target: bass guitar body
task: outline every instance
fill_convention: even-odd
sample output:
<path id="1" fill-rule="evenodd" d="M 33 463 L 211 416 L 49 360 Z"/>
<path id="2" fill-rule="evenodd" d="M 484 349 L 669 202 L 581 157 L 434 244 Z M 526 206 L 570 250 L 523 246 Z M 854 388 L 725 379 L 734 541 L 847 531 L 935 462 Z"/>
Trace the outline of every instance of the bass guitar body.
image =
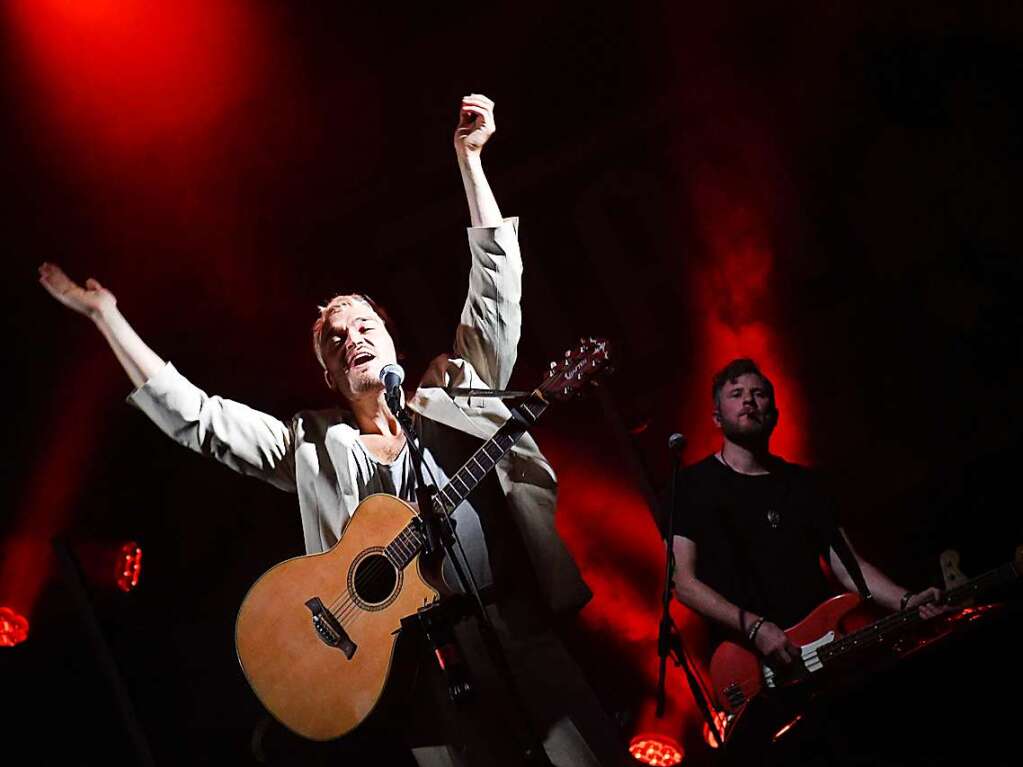
<path id="1" fill-rule="evenodd" d="M 801 649 L 802 664 L 798 664 L 792 676 L 782 678 L 757 655 L 748 648 L 729 641 L 723 642 L 714 653 L 710 666 L 710 675 L 719 706 L 729 713 L 735 714 L 749 701 L 769 687 L 779 687 L 786 683 L 797 681 L 823 668 L 819 649 L 850 631 L 863 625 L 866 620 L 854 612 L 862 603 L 860 597 L 851 593 L 846 593 L 831 598 L 823 603 L 801 622 L 785 631 L 790 640 Z M 857 618 L 854 625 L 846 624 Z"/>
<path id="2" fill-rule="evenodd" d="M 328 740 L 342 736 L 364 721 L 380 700 L 390 672 L 402 619 L 439 600 L 440 593 L 417 551 L 406 562 L 392 551 L 417 514 L 412 506 L 393 496 L 380 494 L 362 500 L 345 529 L 343 539 L 327 552 L 287 560 L 270 569 L 254 583 L 241 605 L 236 622 L 236 647 L 240 665 L 255 694 L 272 715 L 292 731 L 313 740 Z"/>

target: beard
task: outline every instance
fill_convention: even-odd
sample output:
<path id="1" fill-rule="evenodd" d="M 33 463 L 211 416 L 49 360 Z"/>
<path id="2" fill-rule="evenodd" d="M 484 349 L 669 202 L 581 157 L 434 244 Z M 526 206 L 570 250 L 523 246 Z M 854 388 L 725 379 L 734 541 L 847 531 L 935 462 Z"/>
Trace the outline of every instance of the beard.
<path id="1" fill-rule="evenodd" d="M 346 377 L 346 382 L 351 395 L 358 397 L 382 388 L 383 386 L 377 373 L 370 369 L 364 369 L 355 372 Z"/>
<path id="2" fill-rule="evenodd" d="M 721 419 L 721 428 L 724 435 L 729 441 L 747 448 L 753 449 L 766 447 L 776 423 L 773 411 L 757 413 L 758 418 L 740 416 L 735 420 Z"/>

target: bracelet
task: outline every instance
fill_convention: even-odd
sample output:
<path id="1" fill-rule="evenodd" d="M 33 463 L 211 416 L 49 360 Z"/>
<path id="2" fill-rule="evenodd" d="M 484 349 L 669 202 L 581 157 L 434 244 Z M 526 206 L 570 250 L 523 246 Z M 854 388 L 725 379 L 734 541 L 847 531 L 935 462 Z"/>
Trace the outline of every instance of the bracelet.
<path id="1" fill-rule="evenodd" d="M 907 605 L 910 599 L 914 596 L 913 592 L 907 591 L 902 597 L 900 601 L 900 611 L 904 611 L 907 609 Z"/>
<path id="2" fill-rule="evenodd" d="M 765 621 L 765 617 L 759 617 L 753 624 L 748 634 L 748 640 L 752 643 L 755 639 L 755 637 L 761 627 Z"/>

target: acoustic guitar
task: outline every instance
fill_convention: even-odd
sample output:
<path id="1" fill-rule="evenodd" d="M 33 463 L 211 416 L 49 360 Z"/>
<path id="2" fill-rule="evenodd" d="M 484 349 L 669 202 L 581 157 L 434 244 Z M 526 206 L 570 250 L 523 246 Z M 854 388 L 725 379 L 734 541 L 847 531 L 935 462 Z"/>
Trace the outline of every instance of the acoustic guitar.
<path id="1" fill-rule="evenodd" d="M 415 506 L 392 495 L 376 494 L 365 498 L 354 511 L 339 542 L 327 552 L 293 558 L 271 568 L 254 583 L 241 604 L 236 623 L 236 651 L 246 679 L 267 710 L 290 730 L 311 740 L 328 740 L 345 735 L 364 721 L 378 704 L 391 671 L 402 620 L 437 602 L 445 591 L 436 563 L 422 562 L 425 532 Z M 449 516 L 537 420 L 551 401 L 571 398 L 600 373 L 610 371 L 608 342 L 590 338 L 566 353 L 563 361 L 551 363 L 547 379 L 511 412 L 511 418 L 467 460 L 435 497 L 436 512 Z"/>

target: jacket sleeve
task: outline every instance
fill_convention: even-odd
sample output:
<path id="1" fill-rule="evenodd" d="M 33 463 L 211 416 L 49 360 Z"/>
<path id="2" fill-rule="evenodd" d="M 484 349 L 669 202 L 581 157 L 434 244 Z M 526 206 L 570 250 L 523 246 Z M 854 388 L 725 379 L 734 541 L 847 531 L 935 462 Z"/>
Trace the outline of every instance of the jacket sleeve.
<path id="1" fill-rule="evenodd" d="M 467 360 L 492 388 L 506 388 L 517 357 L 517 347 L 521 331 L 521 290 L 522 264 L 518 243 L 518 218 L 509 218 L 497 227 L 469 228 L 468 235 L 471 257 L 468 294 L 456 333 L 454 350 L 457 356 Z"/>
<path id="2" fill-rule="evenodd" d="M 217 460 L 242 474 L 257 477 L 291 493 L 296 490 L 294 463 L 294 436 L 291 428 L 277 418 L 244 405 L 218 396 L 209 396 L 179 373 L 172 364 L 168 363 L 128 397 L 129 403 L 139 408 L 166 434 L 178 443 L 194 451 Z"/>

